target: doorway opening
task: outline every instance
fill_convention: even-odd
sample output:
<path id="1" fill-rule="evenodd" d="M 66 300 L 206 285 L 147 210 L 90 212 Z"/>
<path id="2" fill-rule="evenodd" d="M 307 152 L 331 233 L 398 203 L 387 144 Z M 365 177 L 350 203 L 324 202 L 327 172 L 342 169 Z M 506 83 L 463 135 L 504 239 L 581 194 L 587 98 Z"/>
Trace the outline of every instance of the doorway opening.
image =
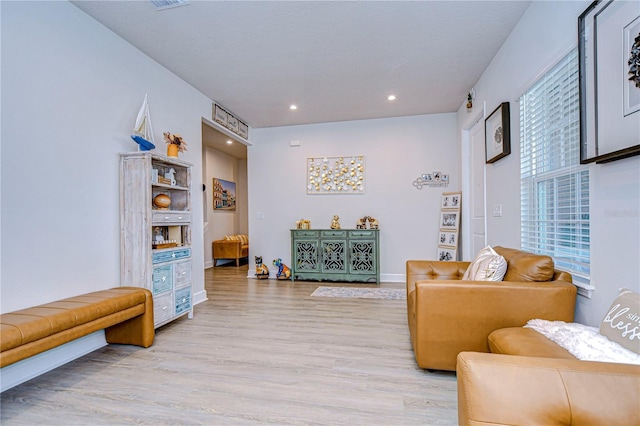
<path id="1" fill-rule="evenodd" d="M 203 200 L 204 264 L 205 268 L 213 267 L 212 242 L 233 235 L 248 235 L 248 204 L 247 149 L 250 144 L 213 121 L 202 118 L 202 146 Z M 230 186 L 224 189 L 223 203 L 221 206 L 221 195 L 216 189 L 220 184 L 221 180 Z M 231 203 L 235 206 L 231 209 L 226 207 Z"/>

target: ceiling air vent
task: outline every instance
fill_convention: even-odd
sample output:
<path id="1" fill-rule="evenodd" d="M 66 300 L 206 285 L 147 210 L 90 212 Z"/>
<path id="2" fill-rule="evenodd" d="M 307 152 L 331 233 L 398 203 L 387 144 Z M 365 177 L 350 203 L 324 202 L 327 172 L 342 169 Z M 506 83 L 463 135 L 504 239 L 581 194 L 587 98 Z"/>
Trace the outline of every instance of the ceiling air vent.
<path id="1" fill-rule="evenodd" d="M 157 10 L 163 10 L 181 6 L 184 6 L 189 4 L 189 0 L 149 0 L 156 9 Z"/>

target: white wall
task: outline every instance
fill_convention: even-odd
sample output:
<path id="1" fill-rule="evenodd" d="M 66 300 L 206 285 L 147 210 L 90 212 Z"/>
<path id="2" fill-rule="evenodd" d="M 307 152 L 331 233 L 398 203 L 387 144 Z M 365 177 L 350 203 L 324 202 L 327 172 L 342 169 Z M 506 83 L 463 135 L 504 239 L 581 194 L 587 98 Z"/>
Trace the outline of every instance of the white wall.
<path id="1" fill-rule="evenodd" d="M 249 234 L 248 223 L 248 192 L 247 169 L 247 159 L 239 159 L 236 161 L 237 167 L 236 185 L 237 191 L 237 211 L 238 213 L 236 219 L 236 233 L 248 235 Z"/>
<path id="2" fill-rule="evenodd" d="M 261 129 L 253 129 L 252 146 L 248 148 L 249 212 L 250 246 L 251 264 L 255 255 L 260 255 L 269 266 L 276 257 L 291 265 L 290 230 L 300 218 L 310 219 L 313 229 L 328 229 L 333 215 L 339 215 L 342 228 L 355 228 L 356 220 L 366 215 L 372 216 L 379 220 L 381 245 L 381 280 L 404 280 L 406 259 L 436 258 L 441 192 L 459 190 L 459 153 L 456 143 L 455 114 L 442 114 Z M 307 157 L 331 157 L 364 155 L 366 165 L 366 189 L 364 194 L 350 195 L 306 195 Z M 418 191 L 412 184 L 420 174 L 439 171 L 452 175 L 449 188 L 424 188 Z M 289 147 L 290 140 L 300 140 L 301 147 Z M 264 214 L 264 219 L 258 219 L 258 213 Z"/>
<path id="3" fill-rule="evenodd" d="M 129 136 L 144 95 L 148 93 L 158 152 L 165 153 L 162 131 L 178 132 L 186 139 L 189 150 L 180 157 L 194 164 L 193 188 L 201 188 L 201 117 L 210 115 L 211 101 L 71 4 L 66 2 L 2 2 L 2 192 L 1 311 L 6 312 L 67 297 L 120 285 L 119 162 L 118 153 L 138 150 Z M 203 263 L 202 198 L 198 190 L 194 195 L 193 265 L 194 297 L 195 302 L 205 299 Z"/>
<path id="4" fill-rule="evenodd" d="M 208 224 L 205 236 L 204 251 L 205 267 L 213 267 L 211 242 L 223 238 L 227 235 L 240 234 L 248 234 L 247 217 L 247 181 L 246 160 L 236 158 L 209 147 L 204 147 L 205 174 L 206 194 L 205 214 Z M 236 211 L 213 210 L 213 178 L 222 179 L 236 183 Z"/>
<path id="5" fill-rule="evenodd" d="M 573 48 L 577 46 L 577 18 L 591 1 L 573 1 L 569 2 L 533 2 L 475 86 L 476 93 L 475 108 L 486 102 L 488 114 L 503 101 L 511 101 L 511 155 L 487 167 L 487 206 L 503 204 L 503 217 L 493 217 L 487 213 L 487 235 L 490 244 L 520 247 L 519 156 L 519 127 L 518 98 L 540 76 Z M 621 286 L 640 291 L 640 189 L 640 156 L 607 164 L 590 166 L 591 202 L 590 208 L 592 285 L 596 287 L 592 300 L 579 296 L 575 320 L 589 325 L 598 325 Z M 460 137 L 463 129 L 471 127 L 464 103 L 458 111 L 458 128 Z"/>
<path id="6" fill-rule="evenodd" d="M 67 2 L 1 2 L 2 59 L 1 254 L 1 312 L 119 285 L 118 152 L 136 150 L 128 136 L 144 93 L 148 94 L 159 150 L 163 150 L 161 131 L 180 132 L 190 145 L 183 158 L 194 163 L 194 188 L 202 185 L 201 116 L 210 117 L 210 100 Z M 290 262 L 289 231 L 301 217 L 311 219 L 313 228 L 329 227 L 332 214 L 340 215 L 343 228 L 353 227 L 356 219 L 368 214 L 381 220 L 382 278 L 403 279 L 405 259 L 435 257 L 440 188 L 417 190 L 410 184 L 418 175 L 438 170 L 451 175 L 449 190 L 459 189 L 460 150 L 457 142 L 469 116 L 462 106 L 456 115 L 446 114 L 253 130 L 248 162 L 249 224 L 252 256 L 257 254 L 269 261 L 279 256 Z M 620 286 L 640 290 L 640 157 L 605 164 L 591 166 L 592 282 L 597 288 L 592 299 L 579 298 L 577 321 L 596 325 Z M 577 43 L 577 18 L 590 1 L 533 3 L 475 87 L 477 105 L 487 104 L 489 111 L 506 99 L 512 102 L 512 140 L 518 139 L 516 99 L 538 76 Z M 519 246 L 518 143 L 512 143 L 512 155 L 487 168 L 488 205 L 503 204 L 503 218 L 488 218 L 489 243 Z M 361 196 L 305 195 L 305 158 L 309 156 L 361 155 L 367 159 L 367 192 Z M 194 196 L 194 291 L 204 293 L 203 263 L 202 196 Z M 301 148 L 289 148 L 288 140 L 301 140 Z M 264 213 L 264 220 L 257 220 L 257 212 Z"/>

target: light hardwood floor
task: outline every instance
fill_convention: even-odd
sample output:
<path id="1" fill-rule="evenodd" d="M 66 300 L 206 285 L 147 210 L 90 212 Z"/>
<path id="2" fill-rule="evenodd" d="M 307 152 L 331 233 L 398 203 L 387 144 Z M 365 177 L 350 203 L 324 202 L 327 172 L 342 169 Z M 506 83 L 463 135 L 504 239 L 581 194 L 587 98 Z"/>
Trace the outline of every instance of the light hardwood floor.
<path id="1" fill-rule="evenodd" d="M 1 425 L 176 424 L 231 425 L 454 425 L 458 422 L 455 373 L 423 371 L 416 366 L 411 348 L 406 320 L 406 302 L 398 300 L 320 298 L 308 296 L 320 285 L 337 285 L 333 283 L 247 279 L 246 266 L 223 266 L 207 270 L 205 284 L 209 300 L 197 306 L 192 321 L 184 317 L 157 330 L 155 344 L 147 349 L 123 345 L 110 345 L 0 394 Z M 382 283 L 380 287 L 405 288 L 401 283 Z"/>

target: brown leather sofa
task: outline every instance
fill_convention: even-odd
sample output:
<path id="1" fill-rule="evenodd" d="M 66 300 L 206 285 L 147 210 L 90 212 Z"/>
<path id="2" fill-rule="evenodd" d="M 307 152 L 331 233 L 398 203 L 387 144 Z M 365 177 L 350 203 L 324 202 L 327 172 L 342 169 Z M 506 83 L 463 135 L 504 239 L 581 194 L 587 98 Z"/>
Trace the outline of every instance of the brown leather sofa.
<path id="1" fill-rule="evenodd" d="M 521 327 L 533 318 L 571 322 L 574 318 L 577 289 L 572 283 L 572 275 L 554 269 L 553 260 L 549 257 L 503 247 L 494 247 L 495 251 L 507 260 L 507 270 L 503 280 L 499 282 L 473 281 L 460 281 L 470 262 L 451 262 L 420 260 L 411 260 L 406 263 L 407 308 L 408 322 L 415 357 L 418 365 L 426 369 L 455 371 L 458 353 L 465 351 L 489 352 L 488 337 L 492 331 L 508 327 Z"/>
<path id="2" fill-rule="evenodd" d="M 0 315 L 0 367 L 6 366 L 61 345 L 104 328 L 107 343 L 130 344 L 145 347 L 151 346 L 155 337 L 153 311 L 153 301 L 151 292 L 147 289 L 134 287 L 118 287 L 112 289 L 95 292 Z"/>
<path id="3" fill-rule="evenodd" d="M 245 235 L 236 235 L 232 236 L 229 236 L 224 239 L 212 241 L 212 248 L 213 266 L 216 267 L 217 260 L 222 259 L 235 259 L 236 263 L 236 266 L 239 266 L 240 259 L 244 258 L 248 258 L 249 252 L 249 248 L 248 237 Z"/>
<path id="4" fill-rule="evenodd" d="M 636 425 L 640 424 L 640 365 L 584 361 L 574 359 L 547 358 L 468 352 L 458 354 L 457 372 L 458 390 L 458 420 L 460 425 Z"/>

